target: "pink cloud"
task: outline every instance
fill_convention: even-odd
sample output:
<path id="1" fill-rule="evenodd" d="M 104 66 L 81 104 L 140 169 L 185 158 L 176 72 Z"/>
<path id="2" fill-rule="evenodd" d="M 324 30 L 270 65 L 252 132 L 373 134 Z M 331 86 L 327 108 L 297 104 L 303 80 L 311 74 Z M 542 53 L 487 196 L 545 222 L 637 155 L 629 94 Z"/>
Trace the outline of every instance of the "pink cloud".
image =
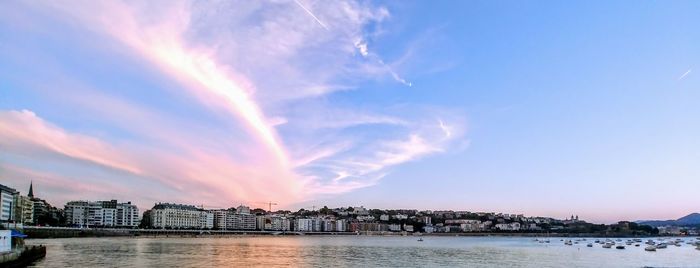
<path id="1" fill-rule="evenodd" d="M 388 10 L 354 2 L 333 2 L 303 3 L 329 30 L 320 27 L 292 2 L 250 3 L 232 8 L 223 3 L 215 7 L 227 16 L 204 16 L 196 12 L 215 3 L 178 1 L 156 7 L 146 3 L 126 3 L 118 1 L 86 1 L 69 5 L 58 2 L 27 4 L 70 22 L 77 28 L 86 29 L 116 41 L 117 45 L 83 41 L 95 47 L 118 48 L 123 54 L 144 60 L 161 72 L 163 78 L 181 83 L 186 93 L 216 116 L 223 116 L 225 126 L 207 126 L 189 122 L 175 122 L 166 115 L 107 95 L 92 93 L 63 98 L 136 135 L 136 141 L 127 141 L 106 135 L 74 133 L 49 123 L 29 111 L 10 111 L 2 123 L 16 131 L 7 133 L 7 145 L 14 145 L 13 154 L 24 154 L 33 149 L 50 151 L 60 156 L 84 161 L 91 165 L 108 167 L 147 182 L 155 183 L 182 193 L 181 199 L 193 203 L 210 200 L 218 205 L 233 202 L 251 202 L 270 199 L 287 205 L 312 198 L 316 195 L 339 193 L 373 185 L 386 174 L 386 169 L 441 151 L 459 135 L 440 120 L 440 126 L 424 128 L 424 121 L 349 108 L 343 109 L 331 105 L 289 116 L 285 103 L 298 102 L 354 87 L 332 82 L 336 76 L 388 75 L 362 71 L 366 65 L 387 69 L 386 64 L 357 60 L 356 40 L 363 40 L 361 54 L 369 53 L 364 26 L 371 22 L 381 22 L 389 17 Z M 360 126 L 388 126 L 395 128 L 381 137 L 367 141 L 343 133 L 345 129 Z M 230 24 L 242 23 L 234 29 L 209 36 L 206 30 Z M 258 14 L 260 23 L 252 26 L 240 22 Z M 301 137 L 283 134 L 283 129 L 303 130 Z M 56 161 L 55 156 L 43 156 L 43 160 Z M 451 137 L 442 137 L 448 129 Z"/>

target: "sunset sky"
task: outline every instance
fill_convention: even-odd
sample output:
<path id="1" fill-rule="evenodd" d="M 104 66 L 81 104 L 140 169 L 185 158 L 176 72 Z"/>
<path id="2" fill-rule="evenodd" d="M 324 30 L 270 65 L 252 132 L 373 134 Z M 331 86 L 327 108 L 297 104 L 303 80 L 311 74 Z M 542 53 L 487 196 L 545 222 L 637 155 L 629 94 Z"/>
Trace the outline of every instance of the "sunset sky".
<path id="1" fill-rule="evenodd" d="M 134 201 L 142 211 L 159 201 L 222 207 L 244 204 L 261 208 L 266 201 L 278 202 L 281 209 L 351 206 L 386 208 L 444 209 L 514 213 L 562 218 L 574 214 L 593 222 L 677 218 L 700 210 L 700 1 L 529 1 L 405 1 L 371 2 L 303 0 L 247 1 L 69 1 L 4 1 L 0 6 L 0 183 L 26 192 L 32 179 L 36 194 L 58 207 L 75 199 Z"/>

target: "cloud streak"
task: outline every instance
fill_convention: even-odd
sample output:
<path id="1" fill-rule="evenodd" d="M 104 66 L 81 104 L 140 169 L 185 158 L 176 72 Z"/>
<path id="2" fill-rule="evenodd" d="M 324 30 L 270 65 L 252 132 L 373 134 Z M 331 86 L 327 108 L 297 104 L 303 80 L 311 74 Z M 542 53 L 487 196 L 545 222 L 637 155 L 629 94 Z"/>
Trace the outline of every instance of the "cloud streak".
<path id="1" fill-rule="evenodd" d="M 323 27 L 324 29 L 329 30 L 327 26 L 317 17 L 308 9 L 302 4 L 297 0 L 294 0 L 295 3 L 301 8 L 316 21 L 319 25 Z"/>
<path id="2" fill-rule="evenodd" d="M 130 100 L 114 97 L 121 92 L 110 92 L 84 78 L 84 91 L 76 98 L 55 98 L 67 92 L 56 93 L 43 87 L 32 89 L 53 97 L 52 101 L 76 104 L 73 108 L 105 119 L 100 123 L 126 129 L 130 136 L 103 130 L 99 125 L 78 131 L 49 120 L 30 110 L 0 111 L 0 145 L 18 173 L 62 179 L 84 171 L 95 175 L 95 169 L 106 169 L 104 179 L 162 188 L 165 192 L 182 194 L 179 201 L 211 200 L 218 206 L 239 202 L 270 200 L 289 205 L 323 195 L 342 193 L 376 184 L 396 166 L 447 150 L 448 146 L 463 136 L 460 126 L 450 125 L 451 117 L 431 121 L 432 112 L 414 113 L 416 107 L 406 107 L 393 111 L 382 104 L 374 105 L 340 104 L 323 97 L 338 91 L 360 91 L 351 81 L 365 81 L 388 75 L 406 86 L 412 86 L 368 47 L 366 25 L 380 23 L 389 16 L 387 9 L 359 2 L 318 2 L 313 5 L 313 12 L 298 0 L 277 2 L 241 3 L 175 1 L 171 5 L 154 7 L 146 3 L 104 2 L 87 1 L 68 5 L 61 3 L 25 3 L 23 7 L 54 17 L 82 39 L 68 41 L 94 49 L 109 50 L 143 64 L 138 69 L 147 71 L 146 77 L 162 83 L 160 89 L 150 89 L 154 95 L 186 95 L 182 110 L 197 108 L 204 111 L 195 118 L 179 119 L 177 114 Z M 149 197 L 141 193 L 144 202 L 168 201 L 166 195 Z M 21 160 L 21 156 L 42 160 L 47 165 L 37 166 Z M 90 179 L 77 175 L 75 179 L 87 183 Z M 307 23 L 310 15 L 318 25 Z M 39 25 L 51 30 L 54 25 Z"/>

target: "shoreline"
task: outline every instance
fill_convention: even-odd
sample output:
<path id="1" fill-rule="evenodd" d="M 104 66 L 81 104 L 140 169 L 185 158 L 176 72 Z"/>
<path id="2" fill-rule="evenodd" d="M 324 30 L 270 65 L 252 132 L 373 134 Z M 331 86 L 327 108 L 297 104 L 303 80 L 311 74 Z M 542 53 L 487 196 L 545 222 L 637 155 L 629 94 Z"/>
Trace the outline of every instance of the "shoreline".
<path id="1" fill-rule="evenodd" d="M 265 236 L 388 236 L 437 237 L 521 237 L 544 238 L 584 238 L 595 237 L 604 238 L 608 237 L 623 238 L 646 237 L 694 237 L 690 236 L 657 235 L 645 236 L 622 234 L 572 233 L 500 233 L 486 232 L 464 233 L 418 233 L 396 232 L 320 232 L 268 231 L 250 230 L 246 231 L 240 230 L 174 230 L 152 229 L 122 229 L 100 228 L 76 228 L 54 227 L 30 227 L 23 230 L 29 237 L 27 239 L 77 238 L 86 237 L 155 237 L 192 238 L 244 237 Z"/>

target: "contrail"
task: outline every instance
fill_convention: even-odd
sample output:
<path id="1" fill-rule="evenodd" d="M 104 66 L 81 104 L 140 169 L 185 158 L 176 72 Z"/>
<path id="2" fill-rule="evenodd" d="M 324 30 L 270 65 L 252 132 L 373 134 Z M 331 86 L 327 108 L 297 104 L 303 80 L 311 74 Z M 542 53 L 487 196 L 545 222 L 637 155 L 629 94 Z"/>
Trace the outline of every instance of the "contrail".
<path id="1" fill-rule="evenodd" d="M 392 67 L 385 63 L 380 59 L 378 59 L 379 63 L 385 68 L 386 68 L 391 75 L 394 80 L 409 87 L 413 86 L 411 82 L 407 81 L 397 74 L 392 68 Z M 329 30 L 329 28 L 317 17 L 313 13 L 297 0 L 294 0 L 295 3 L 305 11 L 323 27 L 324 29 Z M 366 58 L 370 55 L 367 49 L 367 44 L 361 40 L 354 43 L 355 47 L 359 50 L 361 55 Z"/>
<path id="2" fill-rule="evenodd" d="M 683 75 L 678 78 L 678 80 L 682 80 L 684 78 L 690 73 L 691 73 L 692 69 L 690 69 L 686 71 Z"/>
<path id="3" fill-rule="evenodd" d="M 329 30 L 327 26 L 321 21 L 309 10 L 301 4 L 298 0 L 294 0 L 294 2 L 304 10 L 320 24 L 324 29 Z"/>

